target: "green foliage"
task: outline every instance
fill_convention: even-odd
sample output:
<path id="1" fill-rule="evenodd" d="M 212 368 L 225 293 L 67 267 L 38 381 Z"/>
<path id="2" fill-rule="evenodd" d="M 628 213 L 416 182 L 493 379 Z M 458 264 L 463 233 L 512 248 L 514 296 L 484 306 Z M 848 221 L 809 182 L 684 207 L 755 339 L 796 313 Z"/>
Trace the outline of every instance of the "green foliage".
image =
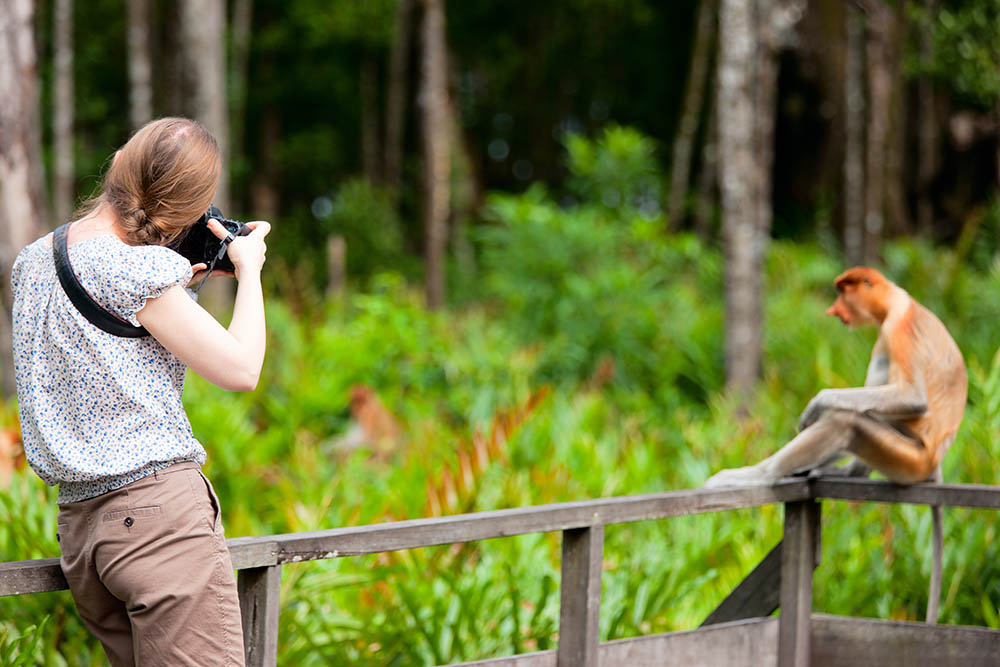
<path id="1" fill-rule="evenodd" d="M 719 256 L 690 237 L 663 238 L 641 218 L 612 218 L 594 206 L 561 209 L 538 190 L 496 202 L 504 234 L 517 234 L 518 251 L 484 238 L 484 253 L 501 252 L 515 266 L 505 273 L 499 258 L 489 261 L 494 303 L 460 312 L 428 313 L 417 294 L 395 275 L 378 275 L 368 293 L 355 293 L 304 317 L 278 301 L 268 304 L 269 350 L 258 391 L 232 395 L 190 375 L 184 400 L 195 432 L 209 451 L 207 470 L 220 495 L 227 535 L 260 535 L 425 517 L 474 432 L 489 433 L 494 416 L 524 404 L 543 382 L 554 380 L 550 393 L 512 430 L 463 494 L 441 511 L 455 513 L 696 487 L 714 471 L 765 457 L 793 435 L 799 411 L 819 387 L 860 384 L 873 338 L 870 333 L 848 332 L 822 313 L 834 295 L 829 281 L 841 267 L 813 245 L 773 244 L 768 258 L 764 378 L 745 417 L 718 389 L 722 289 Z M 425 665 L 548 649 L 557 645 L 560 542 L 555 533 L 287 566 L 283 569 L 279 664 Z M 608 527 L 605 541 L 601 625 L 604 640 L 695 627 L 781 537 L 781 508 L 768 507 Z M 823 560 L 817 572 L 815 607 L 822 612 L 912 620 L 923 618 L 930 567 L 930 515 L 926 508 L 830 502 L 824 506 Z M 888 273 L 938 312 L 962 345 L 970 371 L 969 405 L 961 432 L 944 465 L 948 482 L 995 483 L 1000 475 L 1000 359 L 989 321 L 978 321 L 1000 298 L 997 274 L 962 265 L 948 287 L 934 267 L 949 266 L 951 254 L 917 244 L 887 246 Z M 947 510 L 943 623 L 995 625 L 1000 597 L 994 514 L 979 510 Z M 102 651 L 78 621 L 67 592 L 0 599 L 0 656 L 36 655 L 46 665 L 102 664 Z M 8 560 L 56 555 L 54 493 L 26 470 L 0 493 L 0 550 Z M 375 460 L 367 451 L 341 452 L 334 443 L 348 428 L 347 395 L 354 383 L 370 384 L 405 427 L 409 439 L 389 461 Z M 576 382 L 590 372 L 584 362 L 559 360 L 568 351 L 593 360 L 610 350 L 621 375 L 610 385 Z M 572 280 L 544 273 L 550 262 L 565 267 Z M 631 272 L 618 284 L 601 274 Z M 652 270 L 656 280 L 635 287 Z"/>
<path id="2" fill-rule="evenodd" d="M 721 338 L 721 308 L 705 304 L 704 293 L 718 292 L 721 282 L 721 257 L 689 236 L 667 237 L 658 207 L 646 206 L 661 178 L 652 159 L 651 142 L 633 130 L 613 127 L 595 142 L 576 135 L 567 139 L 571 183 L 582 201 L 568 208 L 557 205 L 539 184 L 518 196 L 495 194 L 487 201 L 486 216 L 494 224 L 479 231 L 486 292 L 525 341 L 541 346 L 540 378 L 556 382 L 585 380 L 603 363 L 612 362 L 620 382 L 666 395 L 681 389 L 701 395 L 721 385 L 721 367 L 716 344 Z"/>
<path id="3" fill-rule="evenodd" d="M 609 212 L 640 212 L 644 218 L 653 220 L 659 217 L 661 207 L 663 175 L 655 155 L 655 142 L 635 129 L 610 124 L 605 126 L 597 140 L 591 140 L 580 134 L 570 134 L 563 140 L 568 154 L 567 165 L 571 176 L 568 183 L 571 190 L 584 202 L 602 205 Z"/>
<path id="4" fill-rule="evenodd" d="M 911 69 L 928 73 L 955 91 L 960 98 L 988 110 L 994 110 L 1000 98 L 1000 50 L 996 37 L 1000 29 L 1000 6 L 993 0 L 958 0 L 934 14 L 914 4 L 910 6 L 911 14 L 922 28 L 930 33 L 932 48 L 928 61 L 911 63 Z"/>
<path id="5" fill-rule="evenodd" d="M 401 222 L 396 211 L 394 198 L 387 189 L 375 187 L 362 177 L 345 181 L 339 187 L 323 226 L 330 233 L 343 236 L 347 246 L 347 271 L 353 277 L 368 278 L 377 271 L 410 269 L 409 273 L 413 273 L 414 259 L 405 250 Z"/>

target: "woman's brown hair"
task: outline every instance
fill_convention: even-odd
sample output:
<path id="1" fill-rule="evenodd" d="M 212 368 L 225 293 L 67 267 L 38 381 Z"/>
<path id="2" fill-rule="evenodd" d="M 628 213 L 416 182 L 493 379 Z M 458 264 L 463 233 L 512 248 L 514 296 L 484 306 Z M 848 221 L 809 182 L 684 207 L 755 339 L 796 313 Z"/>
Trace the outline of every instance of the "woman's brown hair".
<path id="1" fill-rule="evenodd" d="M 77 215 L 86 215 L 105 203 L 110 206 L 127 241 L 134 245 L 170 245 L 211 206 L 221 172 L 221 157 L 217 141 L 203 125 L 190 119 L 169 117 L 152 121 L 141 127 L 117 153 L 103 180 L 99 194 L 83 204 Z"/>

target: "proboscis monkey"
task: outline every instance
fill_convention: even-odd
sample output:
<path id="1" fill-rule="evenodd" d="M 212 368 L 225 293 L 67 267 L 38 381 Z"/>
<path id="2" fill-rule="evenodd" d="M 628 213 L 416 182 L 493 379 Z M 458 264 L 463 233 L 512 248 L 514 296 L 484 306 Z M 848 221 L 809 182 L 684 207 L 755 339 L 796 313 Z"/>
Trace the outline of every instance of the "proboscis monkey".
<path id="1" fill-rule="evenodd" d="M 372 388 L 364 385 L 354 385 L 350 391 L 350 406 L 353 422 L 347 433 L 333 444 L 335 448 L 342 451 L 349 451 L 362 446 L 370 447 L 377 458 L 385 459 L 397 449 L 403 432 L 393 415 L 387 410 Z"/>
<path id="2" fill-rule="evenodd" d="M 755 465 L 721 471 L 705 482 L 707 487 L 744 486 L 772 483 L 786 476 L 816 469 L 865 476 L 873 468 L 897 483 L 910 484 L 940 477 L 940 461 L 954 440 L 963 415 L 967 396 L 967 373 L 960 350 L 938 318 L 875 269 L 857 266 L 841 274 L 834 283 L 839 295 L 827 312 L 852 328 L 869 325 L 880 327 L 863 388 L 824 389 L 812 399 L 800 417 L 800 433 L 775 454 Z M 933 507 L 935 551 L 927 620 L 935 622 L 940 591 L 941 535 L 941 507 Z M 829 470 L 823 467 L 848 454 L 854 455 L 854 462 L 845 468 Z"/>

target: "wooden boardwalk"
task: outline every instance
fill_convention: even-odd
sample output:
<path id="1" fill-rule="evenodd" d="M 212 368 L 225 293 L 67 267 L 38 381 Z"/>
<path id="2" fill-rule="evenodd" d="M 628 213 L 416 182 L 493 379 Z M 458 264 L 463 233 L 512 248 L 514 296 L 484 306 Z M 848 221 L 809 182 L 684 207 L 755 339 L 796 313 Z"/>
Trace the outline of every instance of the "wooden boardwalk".
<path id="1" fill-rule="evenodd" d="M 828 499 L 1000 509 L 1000 486 L 924 484 L 904 487 L 887 482 L 852 479 L 792 478 L 770 487 L 748 489 L 690 490 L 602 499 L 300 533 L 228 539 L 228 543 L 238 580 L 248 666 L 276 665 L 281 571 L 286 564 L 553 531 L 563 534 L 559 649 L 463 664 L 499 667 L 569 667 L 681 665 L 690 666 L 759 665 L 785 667 L 812 665 L 851 665 L 962 667 L 1000 664 L 1000 632 L 987 629 L 827 616 L 812 614 L 812 575 L 819 558 L 820 500 Z M 784 503 L 784 539 L 698 629 L 599 643 L 600 578 L 605 525 L 753 507 Z M 57 558 L 0 563 L 0 597 L 67 589 Z M 769 616 L 780 605 L 780 617 Z"/>

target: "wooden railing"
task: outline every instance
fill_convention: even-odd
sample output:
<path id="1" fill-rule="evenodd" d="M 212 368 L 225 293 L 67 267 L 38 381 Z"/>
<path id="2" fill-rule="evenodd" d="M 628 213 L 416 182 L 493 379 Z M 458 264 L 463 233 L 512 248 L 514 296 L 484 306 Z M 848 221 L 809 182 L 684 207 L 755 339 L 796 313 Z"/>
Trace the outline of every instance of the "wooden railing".
<path id="1" fill-rule="evenodd" d="M 595 667 L 599 664 L 636 666 L 670 663 L 694 665 L 737 664 L 800 666 L 812 664 L 947 665 L 1000 664 L 1000 632 L 984 629 L 840 618 L 812 614 L 812 575 L 819 558 L 820 498 L 1000 509 L 1000 486 L 926 484 L 904 487 L 885 482 L 863 480 L 795 478 L 764 488 L 720 490 L 691 490 L 575 502 L 302 533 L 228 539 L 228 544 L 238 580 L 248 666 L 276 665 L 281 568 L 292 563 L 554 531 L 562 531 L 561 598 L 558 650 L 469 663 L 499 667 Z M 599 643 L 600 578 L 605 525 L 759 506 L 784 502 L 784 539 L 697 630 Z M 0 563 L 0 596 L 47 592 L 68 588 L 56 558 Z M 780 605 L 780 618 L 769 616 Z"/>

